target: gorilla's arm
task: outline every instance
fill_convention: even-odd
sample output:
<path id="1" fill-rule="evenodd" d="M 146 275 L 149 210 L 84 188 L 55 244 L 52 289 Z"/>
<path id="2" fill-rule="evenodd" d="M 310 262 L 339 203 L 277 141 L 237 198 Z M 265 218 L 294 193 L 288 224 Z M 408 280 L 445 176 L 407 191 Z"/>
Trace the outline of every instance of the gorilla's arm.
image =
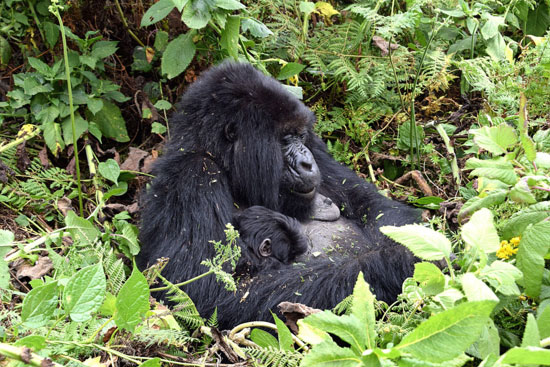
<path id="1" fill-rule="evenodd" d="M 262 272 L 250 281 L 245 281 L 246 287 L 236 294 L 227 293 L 220 296 L 218 304 L 220 328 L 227 328 L 249 320 L 272 320 L 270 310 L 276 313 L 278 304 L 285 301 L 302 303 L 311 307 L 322 309 L 331 309 L 352 292 L 359 270 L 363 272 L 365 279 L 370 285 L 376 295 L 377 299 L 390 303 L 395 301 L 395 295 L 401 293 L 402 282 L 413 272 L 414 267 L 412 254 L 399 245 L 369 252 L 356 258 L 312 259 L 304 264 L 296 264 L 291 268 L 287 267 Z"/>
<path id="2" fill-rule="evenodd" d="M 389 199 L 379 194 L 375 186 L 359 177 L 350 169 L 334 160 L 326 150 L 326 146 L 318 136 L 311 136 L 311 149 L 321 172 L 322 180 L 320 193 L 328 197 L 343 211 L 343 215 L 360 223 L 367 229 L 366 234 L 380 235 L 378 231 L 372 230 L 385 225 L 402 225 L 420 221 L 420 212 L 416 209 Z"/>
<path id="3" fill-rule="evenodd" d="M 189 279 L 206 271 L 205 267 L 200 264 L 201 260 L 214 257 L 214 247 L 205 240 L 223 240 L 225 224 L 231 222 L 234 206 L 227 179 L 213 161 L 199 154 L 172 151 L 157 160 L 153 173 L 157 175 L 144 199 L 140 236 L 142 247 L 137 262 L 141 270 L 154 263 L 159 256 L 171 258 L 162 274 L 167 274 L 171 282 L 176 283 Z M 185 289 L 192 297 L 197 296 L 200 289 L 219 290 L 213 277 L 205 277 Z"/>

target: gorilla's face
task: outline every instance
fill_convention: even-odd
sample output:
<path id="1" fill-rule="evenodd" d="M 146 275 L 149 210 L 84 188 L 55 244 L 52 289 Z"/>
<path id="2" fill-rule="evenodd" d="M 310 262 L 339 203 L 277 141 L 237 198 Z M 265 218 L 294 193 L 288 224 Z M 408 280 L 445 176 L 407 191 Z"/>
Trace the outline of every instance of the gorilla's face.
<path id="1" fill-rule="evenodd" d="M 307 131 L 302 133 L 289 135 L 284 136 L 282 140 L 282 151 L 284 159 L 284 170 L 281 185 L 281 189 L 303 200 L 311 201 L 315 196 L 316 191 L 321 181 L 321 177 L 319 169 L 312 153 L 305 144 L 308 135 Z"/>

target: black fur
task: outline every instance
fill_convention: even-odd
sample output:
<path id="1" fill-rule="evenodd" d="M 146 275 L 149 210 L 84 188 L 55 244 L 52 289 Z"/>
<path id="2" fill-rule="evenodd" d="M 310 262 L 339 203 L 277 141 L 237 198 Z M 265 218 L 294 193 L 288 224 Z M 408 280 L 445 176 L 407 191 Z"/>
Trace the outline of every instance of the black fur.
<path id="1" fill-rule="evenodd" d="M 171 120 L 172 137 L 165 150 L 165 154 L 156 163 L 153 172 L 156 176 L 144 200 L 140 236 L 142 248 L 137 260 L 142 269 L 160 257 L 171 258 L 163 274 L 171 281 L 179 282 L 203 273 L 207 269 L 199 263 L 215 254 L 209 240 L 223 240 L 225 224 L 232 221 L 235 210 L 258 206 L 304 221 L 311 216 L 313 199 L 295 193 L 296 184 L 288 173 L 290 163 L 284 152 L 284 137 L 301 137 L 305 151 L 312 152 L 322 179 L 316 190 L 333 201 L 342 211 L 342 215 L 355 223 L 363 230 L 364 242 L 360 251 L 330 260 L 309 260 L 303 265 L 281 262 L 281 266 L 261 271 L 236 294 L 227 293 L 212 277 L 204 277 L 184 288 L 196 303 L 202 314 L 207 317 L 218 304 L 220 326 L 228 327 L 238 322 L 256 319 L 270 319 L 269 310 L 274 310 L 279 301 L 296 301 L 320 308 L 332 307 L 350 293 L 359 270 L 363 270 L 366 279 L 374 289 L 379 299 L 391 302 L 400 291 L 402 281 L 412 273 L 414 259 L 410 253 L 380 233 L 378 228 L 383 225 L 400 225 L 418 221 L 418 211 L 379 195 L 376 188 L 336 161 L 327 153 L 325 145 L 313 132 L 314 114 L 275 80 L 265 76 L 248 64 L 225 63 L 204 73 L 184 94 L 179 112 Z M 240 226 L 243 231 L 256 229 Z"/>

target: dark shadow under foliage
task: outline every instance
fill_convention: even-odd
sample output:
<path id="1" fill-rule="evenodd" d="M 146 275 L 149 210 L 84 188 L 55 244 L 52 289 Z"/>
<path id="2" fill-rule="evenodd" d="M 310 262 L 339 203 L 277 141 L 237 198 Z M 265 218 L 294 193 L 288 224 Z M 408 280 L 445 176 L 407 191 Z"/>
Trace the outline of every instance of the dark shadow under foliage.
<path id="1" fill-rule="evenodd" d="M 244 321 L 272 319 L 270 313 L 282 301 L 300 302 L 316 308 L 330 308 L 352 292 L 358 272 L 362 271 L 379 299 L 390 302 L 400 293 L 403 280 L 412 274 L 415 259 L 406 249 L 381 234 L 378 228 L 384 225 L 400 225 L 419 221 L 417 210 L 381 196 L 373 185 L 366 182 L 349 169 L 335 161 L 327 152 L 325 145 L 313 132 L 314 114 L 278 82 L 265 76 L 248 64 L 225 63 L 204 73 L 184 94 L 178 113 L 171 120 L 172 138 L 154 168 L 155 178 L 143 201 L 140 239 L 143 245 L 137 264 L 143 269 L 160 257 L 171 258 L 163 273 L 171 282 L 179 282 L 203 273 L 206 269 L 200 262 L 215 255 L 210 240 L 224 240 L 224 227 L 238 212 L 256 205 L 276 213 L 259 216 L 246 227 L 241 219 L 239 230 L 253 234 L 263 226 L 290 239 L 296 237 L 296 225 L 273 227 L 274 215 L 291 217 L 305 223 L 312 215 L 314 194 L 319 193 L 331 199 L 345 217 L 361 228 L 363 240 L 361 245 L 332 258 L 309 259 L 297 264 L 294 258 L 304 252 L 300 241 L 289 247 L 286 259 L 254 264 L 257 273 L 242 282 L 239 291 L 234 294 L 226 291 L 211 277 L 203 278 L 183 288 L 195 302 L 202 315 L 207 316 L 218 306 L 220 327 L 227 328 Z M 241 244 L 244 252 L 251 251 L 258 242 L 246 244 L 255 235 L 247 235 Z"/>

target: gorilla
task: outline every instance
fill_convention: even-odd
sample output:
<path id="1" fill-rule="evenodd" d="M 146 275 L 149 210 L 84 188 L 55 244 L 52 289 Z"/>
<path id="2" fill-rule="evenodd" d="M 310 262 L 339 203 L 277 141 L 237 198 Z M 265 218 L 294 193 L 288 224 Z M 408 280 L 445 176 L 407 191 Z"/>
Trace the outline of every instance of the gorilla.
<path id="1" fill-rule="evenodd" d="M 385 225 L 401 225 L 418 222 L 420 218 L 417 210 L 379 195 L 374 185 L 367 183 L 348 168 L 335 161 L 327 151 L 324 142 L 312 132 L 315 116 L 306 106 L 275 80 L 264 75 L 249 64 L 223 63 L 202 74 L 185 92 L 177 113 L 170 119 L 172 137 L 152 170 L 155 176 L 142 201 L 140 240 L 143 248 L 137 258 L 138 265 L 142 270 L 162 256 L 170 258 L 163 275 L 175 284 L 206 272 L 200 261 L 214 256 L 214 248 L 208 241 L 223 241 L 225 224 L 233 221 L 244 236 L 240 245 L 244 254 L 236 273 L 243 279 L 236 294 L 228 292 L 212 277 L 204 277 L 183 288 L 195 302 L 202 315 L 209 316 L 217 305 L 219 326 L 225 328 L 250 320 L 271 320 L 270 312 L 282 301 L 299 302 L 315 308 L 331 308 L 352 292 L 357 275 L 361 270 L 379 299 L 391 303 L 400 292 L 403 279 L 412 275 L 415 259 L 409 251 L 383 235 L 378 228 Z M 341 227 L 345 241 L 334 241 L 331 236 L 306 236 L 307 231 L 315 235 L 317 223 L 337 239 Z M 323 255 L 316 257 L 316 253 L 327 248 L 335 249 Z M 327 206 L 328 210 L 319 210 L 319 204 Z M 339 226 L 331 229 L 327 222 Z"/>

